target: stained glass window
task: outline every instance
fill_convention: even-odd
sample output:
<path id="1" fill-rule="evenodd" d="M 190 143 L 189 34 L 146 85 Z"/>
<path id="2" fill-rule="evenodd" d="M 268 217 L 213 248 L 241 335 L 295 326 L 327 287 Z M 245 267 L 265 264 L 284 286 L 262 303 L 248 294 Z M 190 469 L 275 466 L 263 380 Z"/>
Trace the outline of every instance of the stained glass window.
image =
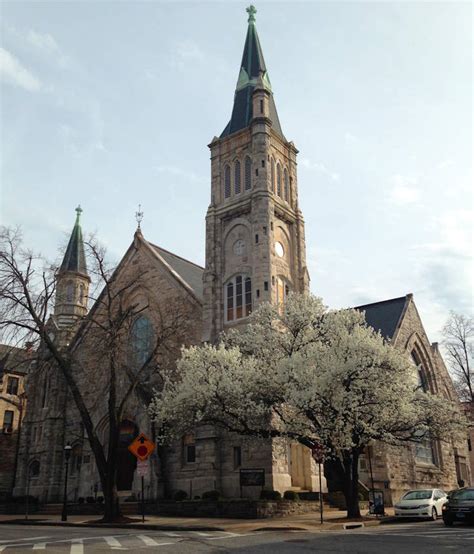
<path id="1" fill-rule="evenodd" d="M 148 318 L 144 316 L 139 316 L 133 324 L 131 333 L 132 337 L 133 364 L 139 369 L 143 366 L 152 352 L 154 334 L 152 325 Z"/>

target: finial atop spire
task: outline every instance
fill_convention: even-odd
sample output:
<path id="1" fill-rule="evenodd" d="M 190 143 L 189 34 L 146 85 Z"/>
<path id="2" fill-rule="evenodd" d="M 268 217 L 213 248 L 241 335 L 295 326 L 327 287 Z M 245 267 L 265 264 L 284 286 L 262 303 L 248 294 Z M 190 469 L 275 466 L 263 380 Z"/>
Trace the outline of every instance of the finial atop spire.
<path id="1" fill-rule="evenodd" d="M 141 204 L 139 204 L 138 209 L 138 210 L 135 214 L 135 218 L 137 222 L 137 230 L 141 230 L 141 223 L 143 219 L 144 215 L 144 213 L 141 209 Z"/>
<path id="2" fill-rule="evenodd" d="M 80 217 L 83 211 L 80 205 L 79 204 L 75 210 L 77 215 L 76 216 L 76 224 L 79 223 Z"/>
<path id="3" fill-rule="evenodd" d="M 255 23 L 256 19 L 255 15 L 257 12 L 256 8 L 252 5 L 251 5 L 247 8 L 246 9 L 247 13 L 249 14 L 248 23 Z"/>

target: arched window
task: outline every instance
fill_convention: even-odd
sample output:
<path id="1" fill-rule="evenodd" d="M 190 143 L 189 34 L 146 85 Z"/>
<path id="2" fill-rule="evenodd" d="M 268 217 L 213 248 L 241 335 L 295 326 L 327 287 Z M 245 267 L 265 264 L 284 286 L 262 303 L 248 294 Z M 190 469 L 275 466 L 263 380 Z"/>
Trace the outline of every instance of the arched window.
<path id="1" fill-rule="evenodd" d="M 240 161 L 237 160 L 234 165 L 234 190 L 235 194 L 239 194 L 241 191 L 241 166 Z"/>
<path id="2" fill-rule="evenodd" d="M 224 197 L 228 199 L 231 195 L 231 173 L 230 166 L 226 165 L 224 171 Z"/>
<path id="3" fill-rule="evenodd" d="M 289 200 L 289 178 L 287 169 L 285 167 L 284 172 L 284 198 L 287 203 Z"/>
<path id="4" fill-rule="evenodd" d="M 79 289 L 79 302 L 81 305 L 85 303 L 85 288 L 84 284 L 80 284 Z"/>
<path id="5" fill-rule="evenodd" d="M 273 192 L 275 192 L 275 162 L 274 158 L 272 158 L 271 163 L 271 187 Z"/>
<path id="6" fill-rule="evenodd" d="M 140 369 L 147 360 L 152 352 L 154 334 L 153 327 L 148 318 L 144 316 L 139 316 L 134 322 L 131 329 L 132 351 L 132 362 L 136 369 Z"/>
<path id="7" fill-rule="evenodd" d="M 245 190 L 250 190 L 251 188 L 251 174 L 252 164 L 251 159 L 248 155 L 245 159 Z"/>
<path id="8" fill-rule="evenodd" d="M 290 291 L 290 288 L 286 280 L 281 277 L 277 277 L 277 304 L 283 305 L 285 303 Z"/>
<path id="9" fill-rule="evenodd" d="M 74 291 L 74 285 L 72 281 L 68 281 L 66 285 L 66 300 L 67 302 L 71 302 L 73 301 Z"/>
<path id="10" fill-rule="evenodd" d="M 226 321 L 232 321 L 241 319 L 250 315 L 252 308 L 252 295 L 251 278 L 239 275 L 231 279 L 225 286 Z"/>
<path id="11" fill-rule="evenodd" d="M 48 393 L 49 385 L 49 379 L 47 375 L 45 375 L 43 383 L 42 398 L 42 407 L 45 407 L 46 405 Z"/>
<path id="12" fill-rule="evenodd" d="M 282 195 L 282 186 L 281 179 L 282 181 L 281 171 L 281 167 L 279 163 L 277 165 L 277 195 L 281 197 Z"/>
<path id="13" fill-rule="evenodd" d="M 33 460 L 29 465 L 29 469 L 28 467 L 29 473 L 29 477 L 32 478 L 38 478 L 40 473 L 40 462 L 37 460 Z"/>
<path id="14" fill-rule="evenodd" d="M 417 368 L 417 375 L 418 387 L 425 392 L 429 392 L 429 386 L 426 371 L 419 357 L 415 350 L 411 354 L 412 360 Z"/>

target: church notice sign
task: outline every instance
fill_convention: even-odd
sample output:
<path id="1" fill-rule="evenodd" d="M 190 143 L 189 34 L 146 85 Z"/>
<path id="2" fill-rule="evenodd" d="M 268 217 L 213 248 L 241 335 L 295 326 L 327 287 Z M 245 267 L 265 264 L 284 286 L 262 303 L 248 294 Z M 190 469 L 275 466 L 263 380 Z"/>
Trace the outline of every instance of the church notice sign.
<path id="1" fill-rule="evenodd" d="M 247 486 L 258 486 L 263 487 L 265 483 L 265 469 L 240 469 L 240 487 Z"/>

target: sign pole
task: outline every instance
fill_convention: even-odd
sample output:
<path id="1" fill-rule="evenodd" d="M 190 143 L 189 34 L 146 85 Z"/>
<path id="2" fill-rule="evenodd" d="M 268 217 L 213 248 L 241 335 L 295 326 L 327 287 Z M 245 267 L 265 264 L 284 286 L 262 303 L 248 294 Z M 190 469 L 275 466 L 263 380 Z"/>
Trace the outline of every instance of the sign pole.
<path id="1" fill-rule="evenodd" d="M 319 468 L 319 491 L 320 511 L 320 520 L 321 526 L 323 523 L 323 505 L 322 486 L 322 480 L 321 467 L 321 463 L 318 464 Z"/>
<path id="2" fill-rule="evenodd" d="M 142 505 L 142 521 L 144 524 L 145 518 L 145 512 L 144 493 L 144 478 L 142 475 L 141 479 L 141 483 Z"/>

